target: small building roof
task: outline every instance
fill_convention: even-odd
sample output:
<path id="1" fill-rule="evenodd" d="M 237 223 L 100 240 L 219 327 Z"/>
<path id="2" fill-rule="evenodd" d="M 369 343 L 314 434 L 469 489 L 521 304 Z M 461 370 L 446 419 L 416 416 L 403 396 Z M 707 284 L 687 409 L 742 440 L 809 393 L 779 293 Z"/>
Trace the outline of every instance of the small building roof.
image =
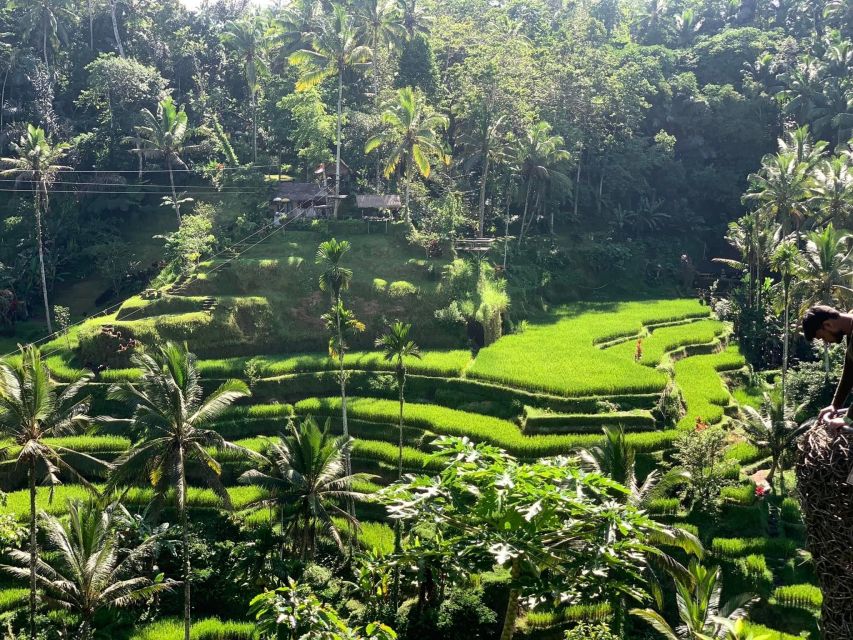
<path id="1" fill-rule="evenodd" d="M 402 206 L 400 196 L 396 194 L 384 195 L 365 194 L 363 195 L 356 195 L 356 207 L 360 209 L 400 209 Z"/>
<path id="2" fill-rule="evenodd" d="M 314 174 L 317 175 L 336 176 L 336 162 L 330 162 L 328 163 L 320 163 L 315 169 Z M 341 176 L 346 176 L 350 174 L 350 169 L 346 163 L 341 159 Z"/>
<path id="3" fill-rule="evenodd" d="M 328 195 L 326 188 L 314 183 L 290 182 L 283 182 L 276 185 L 274 189 L 275 198 L 285 199 L 296 202 L 304 202 L 321 199 Z"/>

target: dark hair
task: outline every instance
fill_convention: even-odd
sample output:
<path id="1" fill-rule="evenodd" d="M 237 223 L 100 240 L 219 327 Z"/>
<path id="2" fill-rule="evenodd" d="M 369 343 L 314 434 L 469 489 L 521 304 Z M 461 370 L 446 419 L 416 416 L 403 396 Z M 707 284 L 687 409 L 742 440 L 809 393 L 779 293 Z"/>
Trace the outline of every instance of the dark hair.
<path id="1" fill-rule="evenodd" d="M 835 319 L 840 317 L 840 313 L 835 308 L 825 305 L 814 305 L 807 310 L 803 316 L 802 321 L 802 327 L 804 335 L 808 341 L 813 341 L 816 333 L 822 326 L 825 321 Z"/>

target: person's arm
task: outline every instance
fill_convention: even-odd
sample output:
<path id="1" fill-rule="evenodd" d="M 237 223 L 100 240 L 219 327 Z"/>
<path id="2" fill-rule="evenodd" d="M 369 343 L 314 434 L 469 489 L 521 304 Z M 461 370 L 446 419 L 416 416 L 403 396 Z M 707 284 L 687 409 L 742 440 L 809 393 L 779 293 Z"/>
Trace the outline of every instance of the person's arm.
<path id="1" fill-rule="evenodd" d="M 845 359 L 843 370 L 832 401 L 832 406 L 837 410 L 842 407 L 853 386 L 853 367 L 848 359 Z"/>

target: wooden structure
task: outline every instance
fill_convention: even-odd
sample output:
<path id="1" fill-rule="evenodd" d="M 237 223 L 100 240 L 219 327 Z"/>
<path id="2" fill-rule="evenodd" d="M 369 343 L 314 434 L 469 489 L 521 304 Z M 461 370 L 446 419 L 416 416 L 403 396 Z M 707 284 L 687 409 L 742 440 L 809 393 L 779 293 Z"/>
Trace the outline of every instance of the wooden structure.
<path id="1" fill-rule="evenodd" d="M 368 222 L 368 234 L 370 231 L 370 224 L 373 222 L 385 222 L 385 230 L 387 233 L 387 224 L 392 220 L 391 211 L 398 210 L 402 207 L 400 196 L 396 194 L 385 195 L 373 194 L 365 194 L 361 195 L 356 195 L 356 208 L 362 212 L 362 219 Z"/>
<path id="2" fill-rule="evenodd" d="M 472 254 L 475 258 L 481 258 L 491 249 L 495 241 L 495 238 L 487 237 L 478 237 L 474 238 L 460 238 L 455 240 L 453 246 L 454 250 L 458 252 L 460 251 Z"/>
<path id="3" fill-rule="evenodd" d="M 279 224 L 284 220 L 298 217 L 308 219 L 325 218 L 329 216 L 331 209 L 330 200 L 334 200 L 327 187 L 313 183 L 291 182 L 282 182 L 275 186 L 274 196 L 271 202 L 275 223 Z"/>
<path id="4" fill-rule="evenodd" d="M 314 176 L 320 185 L 333 189 L 335 185 L 336 171 L 336 163 L 334 162 L 322 163 L 317 166 L 314 171 Z M 344 185 L 348 183 L 351 174 L 351 170 L 345 162 L 341 160 L 341 182 L 342 190 Z"/>

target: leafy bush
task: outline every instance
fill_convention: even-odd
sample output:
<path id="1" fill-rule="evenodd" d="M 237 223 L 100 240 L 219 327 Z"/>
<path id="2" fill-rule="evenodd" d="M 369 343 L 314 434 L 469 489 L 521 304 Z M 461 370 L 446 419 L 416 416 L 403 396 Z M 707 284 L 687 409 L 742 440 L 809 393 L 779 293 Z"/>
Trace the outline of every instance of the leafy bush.
<path id="1" fill-rule="evenodd" d="M 772 596 L 778 604 L 787 606 L 819 610 L 822 607 L 823 599 L 821 590 L 817 586 L 810 584 L 798 584 L 777 587 L 773 592 Z"/>
<path id="2" fill-rule="evenodd" d="M 393 298 L 400 298 L 412 295 L 417 295 L 418 291 L 419 291 L 417 287 L 409 282 L 405 281 L 393 281 L 388 287 L 388 295 Z"/>
<path id="3" fill-rule="evenodd" d="M 695 429 L 689 431 L 676 441 L 674 459 L 682 469 L 688 473 L 688 495 L 692 508 L 707 512 L 715 509 L 717 497 L 724 482 L 723 475 L 723 454 L 726 444 L 726 433 L 719 427 L 710 427 L 703 430 Z"/>
<path id="4" fill-rule="evenodd" d="M 620 640 L 619 637 L 612 632 L 607 625 L 600 623 L 595 625 L 583 623 L 566 632 L 565 636 L 565 640 Z"/>

